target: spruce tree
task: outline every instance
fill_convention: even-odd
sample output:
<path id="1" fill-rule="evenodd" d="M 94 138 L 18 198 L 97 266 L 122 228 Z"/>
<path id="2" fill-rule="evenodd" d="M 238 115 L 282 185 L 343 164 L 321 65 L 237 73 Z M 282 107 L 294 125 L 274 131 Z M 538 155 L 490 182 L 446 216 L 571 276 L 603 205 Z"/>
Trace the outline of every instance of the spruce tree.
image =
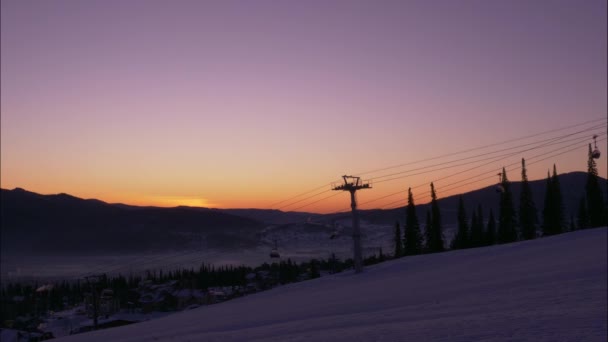
<path id="1" fill-rule="evenodd" d="M 417 218 L 416 210 L 411 189 L 410 187 L 408 190 L 408 204 L 406 210 L 406 223 L 404 227 L 404 255 L 411 255 L 420 254 L 422 249 L 422 239 L 420 229 L 419 222 Z"/>
<path id="2" fill-rule="evenodd" d="M 599 185 L 598 174 L 596 164 L 592 154 L 592 148 L 590 143 L 589 146 L 587 179 L 585 188 L 589 221 L 589 228 L 605 226 L 606 222 L 603 196 Z"/>
<path id="3" fill-rule="evenodd" d="M 578 229 L 585 229 L 589 227 L 589 219 L 587 210 L 586 201 L 585 197 L 581 197 L 581 199 L 579 203 L 578 211 L 577 220 Z"/>
<path id="4" fill-rule="evenodd" d="M 397 258 L 401 257 L 403 254 L 403 244 L 401 236 L 401 232 L 400 225 L 398 221 L 395 222 L 394 239 L 395 248 L 394 253 L 394 257 Z"/>
<path id="5" fill-rule="evenodd" d="M 520 199 L 519 214 L 521 231 L 523 239 L 534 239 L 536 236 L 537 212 L 533 199 L 530 185 L 528 181 L 525 163 L 525 159 L 522 158 L 522 171 L 521 173 L 522 177 Z"/>
<path id="6" fill-rule="evenodd" d="M 431 251 L 432 227 L 431 229 L 432 222 L 430 209 L 429 211 L 428 209 L 426 214 L 425 235 L 425 239 L 424 248 L 425 252 L 430 253 Z"/>
<path id="7" fill-rule="evenodd" d="M 471 230 L 470 237 L 469 241 L 470 247 L 479 247 L 485 245 L 484 236 L 483 219 L 483 215 L 481 205 L 479 205 L 478 210 L 473 212 L 471 223 Z"/>
<path id="8" fill-rule="evenodd" d="M 510 182 L 508 181 L 505 168 L 503 168 L 501 185 L 503 190 L 500 195 L 498 232 L 497 239 L 498 243 L 507 243 L 517 241 L 516 218 L 511 191 L 510 188 Z"/>
<path id="9" fill-rule="evenodd" d="M 549 171 L 547 173 L 546 187 L 544 203 L 543 214 L 543 223 L 542 225 L 543 235 L 553 235 L 553 228 L 552 228 L 555 223 L 553 220 L 555 216 L 554 213 L 555 211 L 553 197 L 554 199 L 553 188 Z"/>
<path id="10" fill-rule="evenodd" d="M 459 198 L 458 215 L 457 213 L 458 221 L 458 229 L 456 234 L 451 244 L 451 249 L 459 249 L 468 248 L 469 242 L 468 244 L 469 238 L 468 228 L 467 221 L 466 212 L 464 207 L 464 203 L 462 195 Z"/>
<path id="11" fill-rule="evenodd" d="M 555 166 L 554 164 L 553 170 L 553 174 L 551 177 L 548 172 L 546 195 L 545 196 L 545 207 L 543 211 L 543 216 L 544 220 L 543 225 L 543 235 L 552 235 L 562 233 L 565 227 L 563 201 L 561 193 L 561 189 Z"/>
<path id="12" fill-rule="evenodd" d="M 431 239 L 429 245 L 431 252 L 440 252 L 445 250 L 444 245 L 442 229 L 442 223 L 440 209 L 438 205 L 437 198 L 433 182 L 431 184 L 431 225 L 430 229 L 431 233 L 430 237 Z"/>
<path id="13" fill-rule="evenodd" d="M 488 245 L 492 245 L 496 244 L 496 222 L 494 216 L 492 208 L 490 211 L 487 227 L 486 236 L 486 244 Z"/>
<path id="14" fill-rule="evenodd" d="M 563 200 L 560 183 L 557 174 L 556 170 L 556 166 L 554 163 L 553 168 L 553 173 L 551 181 L 553 189 L 552 190 L 554 198 L 554 210 L 555 208 L 554 216 L 555 214 L 554 221 L 555 222 L 554 229 L 555 234 L 563 233 L 565 225 Z"/>

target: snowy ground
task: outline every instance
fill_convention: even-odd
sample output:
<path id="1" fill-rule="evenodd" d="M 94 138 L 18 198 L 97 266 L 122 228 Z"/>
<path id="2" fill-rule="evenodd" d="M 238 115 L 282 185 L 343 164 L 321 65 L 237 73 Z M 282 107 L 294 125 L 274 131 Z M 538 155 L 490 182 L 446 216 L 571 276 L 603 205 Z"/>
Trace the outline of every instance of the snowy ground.
<path id="1" fill-rule="evenodd" d="M 208 306 L 133 325 L 67 337 L 66 341 L 383 341 L 606 341 L 608 328 L 607 267 L 607 227 L 507 245 L 404 258 L 366 268 L 363 274 L 358 275 L 348 272 L 290 285 L 216 305 Z"/>

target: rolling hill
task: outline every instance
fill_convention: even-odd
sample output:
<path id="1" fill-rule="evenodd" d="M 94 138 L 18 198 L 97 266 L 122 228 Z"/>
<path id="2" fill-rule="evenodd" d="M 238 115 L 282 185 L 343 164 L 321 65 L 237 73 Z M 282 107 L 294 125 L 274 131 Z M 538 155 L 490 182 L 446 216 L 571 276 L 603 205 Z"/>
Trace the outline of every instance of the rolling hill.
<path id="1" fill-rule="evenodd" d="M 608 332 L 607 227 L 574 232 L 518 243 L 435 254 L 407 257 L 367 267 L 362 274 L 356 275 L 350 271 L 277 288 L 215 305 L 205 306 L 159 319 L 132 325 L 62 338 L 61 341 L 115 341 L 119 342 L 150 341 L 441 341 L 606 341 Z"/>

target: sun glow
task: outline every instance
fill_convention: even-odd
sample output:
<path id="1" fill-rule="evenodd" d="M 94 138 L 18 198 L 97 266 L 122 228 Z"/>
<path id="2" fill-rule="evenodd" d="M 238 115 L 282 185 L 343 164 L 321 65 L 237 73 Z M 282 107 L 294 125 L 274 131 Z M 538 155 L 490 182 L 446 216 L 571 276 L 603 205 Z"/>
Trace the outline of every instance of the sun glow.
<path id="1" fill-rule="evenodd" d="M 195 207 L 205 207 L 207 208 L 216 206 L 214 204 L 210 203 L 207 199 L 199 197 L 170 196 L 164 196 L 162 197 L 158 197 L 150 198 L 147 202 L 153 204 L 151 205 L 166 207 L 184 206 Z"/>

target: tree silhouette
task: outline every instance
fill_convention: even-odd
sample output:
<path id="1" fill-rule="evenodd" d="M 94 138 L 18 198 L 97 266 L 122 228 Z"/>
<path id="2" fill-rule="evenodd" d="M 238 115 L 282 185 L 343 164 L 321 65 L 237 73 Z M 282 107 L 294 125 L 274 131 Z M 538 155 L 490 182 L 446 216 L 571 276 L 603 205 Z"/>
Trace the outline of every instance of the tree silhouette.
<path id="1" fill-rule="evenodd" d="M 591 144 L 589 144 L 588 163 L 588 168 L 586 186 L 585 188 L 586 192 L 587 207 L 589 220 L 589 227 L 598 227 L 606 225 L 606 221 L 603 196 L 599 186 L 598 175 L 596 164 L 592 154 L 592 149 Z"/>
<path id="2" fill-rule="evenodd" d="M 501 181 L 501 185 L 503 190 L 500 195 L 499 216 L 499 222 L 497 239 L 498 243 L 507 243 L 517 241 L 516 216 L 510 187 L 510 183 L 507 178 L 505 169 L 503 166 Z"/>
<path id="3" fill-rule="evenodd" d="M 488 245 L 492 245 L 496 244 L 496 223 L 492 209 L 490 209 L 489 219 L 488 219 L 486 235 L 486 244 Z"/>
<path id="4" fill-rule="evenodd" d="M 427 244 L 429 248 L 429 252 L 440 252 L 445 250 L 444 246 L 442 228 L 441 215 L 437 200 L 435 189 L 433 183 L 431 183 L 431 211 L 430 232 L 428 235 L 429 240 Z"/>
<path id="5" fill-rule="evenodd" d="M 394 257 L 397 258 L 401 257 L 403 254 L 403 243 L 401 237 L 401 232 L 400 225 L 398 221 L 395 222 L 394 239 L 395 248 L 394 253 Z"/>
<path id="6" fill-rule="evenodd" d="M 422 245 L 422 239 L 420 229 L 419 222 L 417 218 L 416 210 L 411 189 L 410 187 L 408 190 L 408 204 L 406 210 L 406 223 L 404 229 L 404 255 L 413 255 L 421 253 Z"/>
<path id="7" fill-rule="evenodd" d="M 533 199 L 531 188 L 527 176 L 525 163 L 525 159 L 522 158 L 522 172 L 521 170 L 522 177 L 520 199 L 519 214 L 521 231 L 523 239 L 534 239 L 536 236 L 537 212 Z"/>
<path id="8" fill-rule="evenodd" d="M 579 204 L 577 217 L 577 221 L 578 229 L 584 229 L 589 228 L 589 219 L 587 210 L 586 201 L 585 197 L 581 197 Z"/>
<path id="9" fill-rule="evenodd" d="M 543 216 L 544 220 L 543 225 L 543 235 L 552 235 L 561 233 L 564 229 L 564 215 L 563 204 L 560 185 L 556 170 L 555 164 L 553 167 L 553 176 L 547 175 L 547 187 L 545 197 L 545 207 L 543 211 Z"/>
<path id="10" fill-rule="evenodd" d="M 427 210 L 426 214 L 425 235 L 425 241 L 424 248 L 427 253 L 431 252 L 431 241 L 430 243 L 432 236 L 432 226 L 431 228 L 432 222 L 431 214 L 430 210 Z"/>
<path id="11" fill-rule="evenodd" d="M 459 197 L 459 203 L 457 215 L 458 219 L 458 229 L 456 234 L 451 244 L 451 249 L 461 249 L 469 247 L 469 237 L 467 221 L 466 212 L 464 206 L 463 196 L 461 194 Z"/>
<path id="12" fill-rule="evenodd" d="M 471 226 L 469 242 L 470 247 L 479 247 L 485 244 L 484 238 L 483 217 L 482 208 L 479 204 L 477 211 L 473 211 L 471 222 Z"/>

